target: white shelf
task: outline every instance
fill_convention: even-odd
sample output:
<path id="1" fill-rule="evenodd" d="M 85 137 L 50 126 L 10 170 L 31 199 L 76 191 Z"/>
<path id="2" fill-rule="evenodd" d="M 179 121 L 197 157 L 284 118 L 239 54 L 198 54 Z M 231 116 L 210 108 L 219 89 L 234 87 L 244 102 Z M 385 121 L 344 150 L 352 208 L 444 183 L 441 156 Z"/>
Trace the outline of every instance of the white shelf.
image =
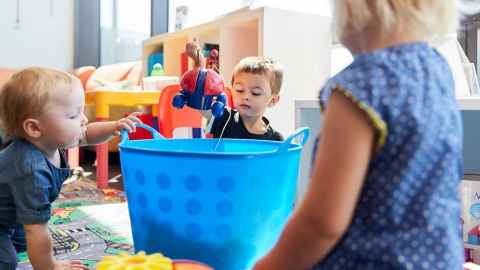
<path id="1" fill-rule="evenodd" d="M 175 32 L 160 34 L 144 41 L 143 46 L 143 50 L 144 68 L 146 68 L 148 56 L 152 53 L 159 50 L 163 50 L 164 56 L 164 66 L 166 75 L 181 76 L 180 63 L 180 55 L 184 50 L 186 42 L 196 39 L 201 46 L 206 43 L 210 43 L 219 44 L 220 48 L 220 68 L 224 75 L 224 80 L 229 81 L 233 67 L 240 59 L 246 56 L 257 55 L 262 55 L 259 51 L 259 32 L 263 27 L 264 16 L 265 10 L 262 8 L 251 10 L 246 7 L 236 11 L 220 17 L 215 20 Z"/>
<path id="2" fill-rule="evenodd" d="M 181 76 L 180 56 L 183 51 L 187 42 L 196 39 L 201 47 L 206 43 L 219 44 L 219 55 L 220 69 L 226 84 L 230 85 L 234 66 L 244 57 L 253 56 L 264 56 L 273 58 L 280 63 L 284 71 L 280 102 L 274 107 L 268 110 L 266 116 L 270 121 L 273 127 L 287 137 L 294 129 L 294 103 L 296 99 L 312 98 L 317 96 L 318 90 L 330 75 L 331 27 L 331 17 L 285 10 L 268 7 L 262 7 L 254 9 L 244 8 L 217 18 L 210 22 L 171 33 L 162 34 L 145 40 L 143 44 L 143 58 L 144 70 L 147 70 L 148 56 L 155 52 L 163 51 L 165 74 L 171 76 Z"/>
<path id="3" fill-rule="evenodd" d="M 319 99 L 297 99 L 299 100 L 295 100 L 295 108 L 319 108 Z"/>
<path id="4" fill-rule="evenodd" d="M 462 98 L 457 98 L 457 100 L 461 110 L 480 110 L 480 97 L 460 97 Z"/>
<path id="5" fill-rule="evenodd" d="M 460 110 L 480 110 L 480 96 L 478 97 L 463 97 L 457 98 L 457 101 L 459 105 Z M 317 99 L 298 99 L 300 100 L 295 100 L 295 107 L 298 108 L 319 108 L 319 100 Z"/>
<path id="6" fill-rule="evenodd" d="M 464 243 L 464 248 L 466 248 L 474 250 L 480 250 L 480 246 L 478 245 L 474 245 L 466 243 Z"/>

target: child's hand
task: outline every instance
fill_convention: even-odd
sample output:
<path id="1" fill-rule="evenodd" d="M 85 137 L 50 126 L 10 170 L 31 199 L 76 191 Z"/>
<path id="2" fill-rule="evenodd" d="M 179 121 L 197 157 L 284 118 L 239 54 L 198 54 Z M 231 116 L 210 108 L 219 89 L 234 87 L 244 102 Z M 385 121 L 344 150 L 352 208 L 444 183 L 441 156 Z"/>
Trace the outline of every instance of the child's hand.
<path id="1" fill-rule="evenodd" d="M 195 42 L 187 42 L 185 51 L 187 55 L 188 56 L 194 59 L 198 59 L 199 57 L 200 48 L 198 44 Z"/>
<path id="2" fill-rule="evenodd" d="M 200 47 L 196 41 L 192 41 L 194 42 L 187 42 L 185 50 L 186 55 L 189 57 L 193 60 L 194 64 L 194 68 L 204 68 L 205 66 L 205 60 L 201 52 L 201 48 Z"/>
<path id="3" fill-rule="evenodd" d="M 127 130 L 128 133 L 135 132 L 136 130 L 136 124 L 141 124 L 142 122 L 137 116 L 142 114 L 138 112 L 134 112 L 128 116 L 119 120 L 115 123 L 115 129 L 114 134 L 118 136 L 119 135 L 120 135 L 121 130 Z"/>
<path id="4" fill-rule="evenodd" d="M 88 267 L 83 265 L 80 261 L 56 261 L 54 265 L 54 270 L 89 270 L 89 268 Z"/>

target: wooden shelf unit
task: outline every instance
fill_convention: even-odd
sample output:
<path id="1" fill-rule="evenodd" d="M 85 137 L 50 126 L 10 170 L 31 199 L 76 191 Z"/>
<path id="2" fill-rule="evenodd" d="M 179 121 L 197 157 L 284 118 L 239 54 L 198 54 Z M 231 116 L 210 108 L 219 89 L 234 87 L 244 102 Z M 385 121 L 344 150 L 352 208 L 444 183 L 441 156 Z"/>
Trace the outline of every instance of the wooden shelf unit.
<path id="1" fill-rule="evenodd" d="M 280 63 L 284 69 L 284 78 L 281 93 L 281 102 L 267 113 L 273 127 L 288 136 L 294 129 L 294 100 L 304 98 L 315 98 L 320 87 L 330 75 L 331 29 L 331 18 L 315 14 L 309 14 L 265 7 L 254 9 L 244 8 L 217 18 L 213 21 L 176 32 L 162 34 L 146 40 L 143 45 L 143 58 L 145 71 L 147 68 L 148 56 L 155 52 L 163 51 L 165 75 L 181 76 L 181 54 L 184 50 L 186 43 L 195 39 L 202 47 L 206 43 L 219 44 L 220 69 L 226 83 L 230 85 L 233 68 L 242 58 L 249 56 L 266 56 L 271 57 Z"/>

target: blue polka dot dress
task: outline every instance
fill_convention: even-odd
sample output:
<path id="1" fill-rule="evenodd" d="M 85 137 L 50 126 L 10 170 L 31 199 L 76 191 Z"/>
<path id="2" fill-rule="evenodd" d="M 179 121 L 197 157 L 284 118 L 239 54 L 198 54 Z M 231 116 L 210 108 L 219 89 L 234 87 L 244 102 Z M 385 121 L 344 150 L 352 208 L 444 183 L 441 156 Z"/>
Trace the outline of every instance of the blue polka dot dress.
<path id="1" fill-rule="evenodd" d="M 352 64 L 328 81 L 320 94 L 321 106 L 328 106 L 328 99 L 332 92 L 336 91 L 344 95 L 365 112 L 376 132 L 376 151 L 369 165 L 368 171 L 351 224 L 346 233 L 324 260 L 318 263 L 313 269 L 357 269 L 361 270 L 376 269 L 440 269 L 451 270 L 462 269 L 463 253 L 460 231 L 460 204 L 457 192 L 460 179 L 463 175 L 462 146 L 462 122 L 455 98 L 453 79 L 448 65 L 444 58 L 426 43 L 408 43 L 356 56 Z"/>

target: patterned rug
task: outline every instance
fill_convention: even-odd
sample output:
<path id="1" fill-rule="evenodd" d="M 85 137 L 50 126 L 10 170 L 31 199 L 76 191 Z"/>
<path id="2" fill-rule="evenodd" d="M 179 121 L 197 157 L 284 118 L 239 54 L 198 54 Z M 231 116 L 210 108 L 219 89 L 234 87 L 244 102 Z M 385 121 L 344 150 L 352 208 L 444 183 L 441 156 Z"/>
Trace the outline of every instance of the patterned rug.
<path id="1" fill-rule="evenodd" d="M 58 200 L 54 203 L 52 216 L 48 226 L 53 243 L 54 256 L 58 260 L 80 260 L 93 270 L 95 264 L 106 255 L 117 254 L 124 251 L 133 253 L 133 248 L 127 209 L 124 192 L 117 190 L 98 190 L 94 181 L 83 177 L 82 178 L 64 186 Z M 19 254 L 19 265 L 17 269 L 32 269 L 26 252 Z"/>
<path id="2" fill-rule="evenodd" d="M 88 178 L 94 176 L 90 173 L 84 173 L 83 171 L 77 176 L 73 176 L 78 178 L 75 178 L 69 183 L 63 185 L 62 190 L 59 197 L 56 201 L 56 203 L 81 201 L 81 202 L 93 204 L 94 203 L 99 204 L 121 202 L 125 202 L 126 200 L 125 194 L 123 191 L 116 189 L 97 189 L 96 183 L 94 179 Z"/>

